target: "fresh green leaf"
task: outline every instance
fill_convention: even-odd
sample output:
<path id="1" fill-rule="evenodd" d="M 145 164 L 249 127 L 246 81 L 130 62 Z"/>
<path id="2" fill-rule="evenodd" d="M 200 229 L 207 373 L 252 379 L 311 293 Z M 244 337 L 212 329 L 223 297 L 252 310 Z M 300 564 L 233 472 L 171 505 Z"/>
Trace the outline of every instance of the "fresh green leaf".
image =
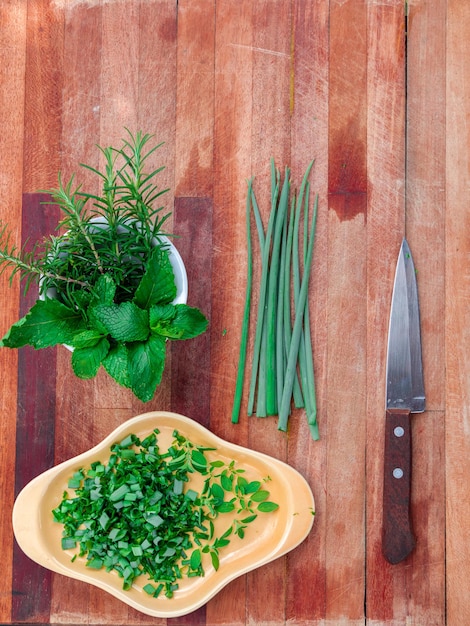
<path id="1" fill-rule="evenodd" d="M 95 329 L 85 330 L 80 332 L 74 336 L 70 343 L 74 348 L 90 348 L 96 346 L 100 342 L 103 337 L 102 333 Z"/>
<path id="2" fill-rule="evenodd" d="M 225 493 L 223 489 L 218 483 L 214 483 L 211 487 L 211 493 L 213 497 L 219 500 L 223 501 L 224 497 L 225 497 Z"/>
<path id="3" fill-rule="evenodd" d="M 223 473 L 220 478 L 222 488 L 226 491 L 230 492 L 232 489 L 232 479 L 225 473 Z"/>
<path id="4" fill-rule="evenodd" d="M 135 292 L 134 301 L 138 306 L 144 309 L 149 309 L 152 305 L 169 303 L 175 298 L 177 292 L 173 269 L 169 257 L 168 251 L 157 246 L 153 251 L 148 261 L 146 270 Z"/>
<path id="5" fill-rule="evenodd" d="M 113 338 L 118 341 L 128 342 L 139 341 L 145 341 L 149 334 L 149 319 L 148 312 L 140 308 L 135 304 L 131 302 L 124 302 L 120 304 L 102 305 L 97 305 L 92 309 L 95 316 Z"/>
<path id="6" fill-rule="evenodd" d="M 254 493 L 259 489 L 261 485 L 261 481 L 252 481 L 245 486 L 244 490 L 245 494 L 249 494 Z"/>
<path id="7" fill-rule="evenodd" d="M 95 303 L 106 304 L 113 304 L 116 291 L 116 284 L 112 278 L 109 274 L 103 274 L 97 280 L 93 290 L 94 294 L 96 300 Z"/>
<path id="8" fill-rule="evenodd" d="M 235 508 L 235 504 L 232 502 L 223 502 L 215 507 L 218 513 L 225 513 L 232 512 Z"/>
<path id="9" fill-rule="evenodd" d="M 131 387 L 131 382 L 128 370 L 128 352 L 126 346 L 123 344 L 119 344 L 112 347 L 102 362 L 104 368 L 110 376 L 116 380 L 119 384 L 127 388 Z"/>
<path id="10" fill-rule="evenodd" d="M 192 464 L 199 472 L 204 473 L 207 469 L 207 460 L 203 453 L 196 449 L 191 450 L 191 458 Z"/>
<path id="11" fill-rule="evenodd" d="M 220 565 L 219 557 L 217 551 L 213 550 L 212 550 L 210 552 L 211 561 L 213 566 L 216 571 L 219 569 Z"/>
<path id="12" fill-rule="evenodd" d="M 273 502 L 267 501 L 263 502 L 261 502 L 257 507 L 260 512 L 272 512 L 278 509 L 279 505 Z"/>
<path id="13" fill-rule="evenodd" d="M 133 342 L 128 345 L 128 370 L 131 387 L 136 396 L 145 403 L 152 399 L 157 385 L 161 382 L 165 361 L 166 343 L 164 338 L 151 334 L 147 341 L 141 342 Z"/>
<path id="14" fill-rule="evenodd" d="M 27 345 L 31 345 L 36 349 L 48 347 L 63 343 L 70 344 L 74 336 L 86 328 L 82 316 L 56 300 L 47 298 L 43 300 L 38 300 L 30 310 L 27 315 L 12 326 L 0 342 L 0 347 L 18 348 Z"/>
<path id="15" fill-rule="evenodd" d="M 202 558 L 201 552 L 199 549 L 195 549 L 192 553 L 191 555 L 190 562 L 191 569 L 196 570 L 201 566 Z"/>
<path id="16" fill-rule="evenodd" d="M 261 502 L 265 500 L 269 497 L 269 492 L 265 490 L 259 490 L 252 494 L 251 499 L 252 501 L 257 502 Z"/>
<path id="17" fill-rule="evenodd" d="M 199 309 L 183 304 L 178 304 L 170 307 L 152 307 L 150 310 L 150 324 L 152 331 L 170 339 L 187 339 L 195 337 L 201 334 L 207 329 L 208 321 Z"/>
<path id="18" fill-rule="evenodd" d="M 75 375 L 83 379 L 88 379 L 94 377 L 98 371 L 102 361 L 106 356 L 109 350 L 110 345 L 106 338 L 102 338 L 96 345 L 90 347 L 76 348 L 72 354 L 72 365 Z"/>

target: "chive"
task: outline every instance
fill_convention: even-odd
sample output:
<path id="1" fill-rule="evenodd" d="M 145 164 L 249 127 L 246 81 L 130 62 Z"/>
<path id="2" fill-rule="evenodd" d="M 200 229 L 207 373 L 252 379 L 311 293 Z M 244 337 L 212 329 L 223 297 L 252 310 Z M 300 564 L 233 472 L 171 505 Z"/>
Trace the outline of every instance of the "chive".
<path id="1" fill-rule="evenodd" d="M 254 398 L 259 369 L 259 380 L 265 380 L 265 361 L 264 359 L 265 351 L 261 352 L 261 345 L 263 334 L 263 328 L 265 324 L 265 307 L 266 303 L 270 249 L 275 220 L 275 210 L 271 210 L 262 252 L 262 260 L 260 288 L 253 354 L 252 371 L 248 401 L 248 415 L 253 414 Z M 278 182 L 273 186 L 272 197 L 272 207 L 276 207 L 276 201 L 279 191 L 279 184 Z M 258 394 L 258 398 L 261 403 L 260 411 L 259 415 L 263 415 L 266 411 L 265 404 L 266 399 L 264 394 Z M 272 173 L 271 178 L 275 180 L 276 174 Z M 274 168 L 274 162 L 272 161 L 272 172 Z M 260 354 L 263 357 L 260 364 Z"/>
<path id="2" fill-rule="evenodd" d="M 298 197 L 295 211 L 293 247 L 292 253 L 293 257 L 293 278 L 294 306 L 296 315 L 302 313 L 299 308 L 299 300 L 301 280 L 300 275 L 301 254 L 299 250 L 300 224 L 305 186 L 305 177 Z M 306 361 L 305 330 L 304 325 L 302 325 L 298 351 L 298 359 L 304 402 L 307 414 L 311 414 L 310 395 L 307 393 L 308 389 L 308 383 L 306 371 Z M 305 257 L 307 250 L 305 247 L 304 254 L 304 266 L 306 261 Z"/>
<path id="3" fill-rule="evenodd" d="M 130 489 L 127 484 L 123 484 L 115 490 L 110 494 L 109 498 L 111 502 L 118 502 L 118 501 L 123 499 L 126 493 L 127 493 L 131 490 Z"/>
<path id="4" fill-rule="evenodd" d="M 248 188 L 246 206 L 246 234 L 248 255 L 247 264 L 247 276 L 245 302 L 243 317 L 237 377 L 232 415 L 232 423 L 237 423 L 239 420 L 239 416 L 241 404 L 246 363 L 249 323 L 251 305 L 252 277 L 253 272 L 252 263 L 251 224 L 252 178 L 248 182 Z"/>
<path id="5" fill-rule="evenodd" d="M 305 307 L 304 316 L 305 358 L 306 387 L 305 392 L 309 398 L 309 409 L 307 412 L 307 421 L 313 439 L 318 441 L 319 437 L 317 418 L 314 368 L 313 363 L 313 352 L 311 340 L 311 335 L 309 313 L 309 304 L 307 299 Z M 309 186 L 307 182 L 306 191 L 306 196 L 304 218 L 304 266 L 308 261 L 306 254 L 308 246 L 308 208 Z M 317 202 L 314 208 L 315 213 L 317 210 Z"/>
<path id="6" fill-rule="evenodd" d="M 282 234 L 287 208 L 290 188 L 289 177 L 289 170 L 286 168 L 284 181 L 277 208 L 275 203 L 272 207 L 272 213 L 275 214 L 275 225 L 271 253 L 271 261 L 269 269 L 266 317 L 267 336 L 266 353 L 266 410 L 268 415 L 273 415 L 277 414 L 276 383 L 277 378 L 276 371 L 276 330 L 277 326 L 276 321 L 277 301 L 279 293 L 280 250 L 281 246 Z M 274 195 L 273 202 L 278 201 Z"/>
<path id="7" fill-rule="evenodd" d="M 286 354 L 288 354 L 292 334 L 291 305 L 291 264 L 294 232 L 295 214 L 296 198 L 294 194 L 292 199 L 287 238 L 285 265 L 285 269 L 284 304 L 283 308 L 284 314 L 284 322 L 283 326 L 284 332 L 284 349 Z M 293 396 L 295 408 L 303 408 L 304 404 L 302 392 L 296 371 L 294 379 Z"/>
<path id="8" fill-rule="evenodd" d="M 76 546 L 76 542 L 73 538 L 69 537 L 63 537 L 61 541 L 61 545 L 63 550 L 74 549 Z"/>
<path id="9" fill-rule="evenodd" d="M 276 320 L 276 343 L 275 348 L 276 370 L 276 395 L 279 400 L 282 396 L 282 392 L 284 384 L 284 374 L 286 366 L 287 356 L 284 340 L 284 326 L 285 318 L 284 314 L 285 300 L 286 302 L 285 291 L 286 287 L 285 274 L 288 268 L 286 259 L 287 251 L 288 210 L 286 210 L 284 216 L 281 243 L 280 262 L 277 301 Z"/>
<path id="10" fill-rule="evenodd" d="M 296 361 L 297 362 L 304 315 L 304 310 L 307 298 L 312 259 L 318 200 L 318 195 L 315 200 L 315 206 L 311 223 L 306 260 L 298 301 L 298 307 L 295 318 L 288 358 L 285 383 L 279 411 L 278 428 L 280 430 L 286 431 L 291 397 L 295 372 Z"/>

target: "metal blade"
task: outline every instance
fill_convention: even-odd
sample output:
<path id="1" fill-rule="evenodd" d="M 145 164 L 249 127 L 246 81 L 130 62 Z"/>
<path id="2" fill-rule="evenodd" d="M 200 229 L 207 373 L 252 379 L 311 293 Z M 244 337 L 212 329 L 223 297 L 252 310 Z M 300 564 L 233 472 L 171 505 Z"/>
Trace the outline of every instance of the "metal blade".
<path id="1" fill-rule="evenodd" d="M 399 254 L 396 271 L 393 291 L 389 330 L 387 364 L 386 408 L 406 408 L 414 412 L 423 412 L 425 408 L 425 399 L 422 364 L 419 308 L 415 269 L 407 241 L 404 238 Z"/>

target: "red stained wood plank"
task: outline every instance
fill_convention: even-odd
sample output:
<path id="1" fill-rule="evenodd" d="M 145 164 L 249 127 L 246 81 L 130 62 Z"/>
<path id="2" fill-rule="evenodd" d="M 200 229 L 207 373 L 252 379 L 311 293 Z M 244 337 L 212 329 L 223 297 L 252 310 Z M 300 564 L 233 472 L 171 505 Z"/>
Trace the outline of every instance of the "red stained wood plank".
<path id="1" fill-rule="evenodd" d="M 407 67 L 407 175 L 406 198 L 406 233 L 416 265 L 420 304 L 426 400 L 426 412 L 412 417 L 413 456 L 412 512 L 417 544 L 408 573 L 407 590 L 414 601 L 409 612 L 417 622 L 436 625 L 445 623 L 445 587 L 442 582 L 445 578 L 445 519 L 446 497 L 445 462 L 445 370 L 442 356 L 445 351 L 445 187 L 446 116 L 445 105 L 446 67 L 445 42 L 446 3 L 441 0 L 433 3 L 420 2 L 410 5 L 408 20 Z"/>
<path id="2" fill-rule="evenodd" d="M 2 113 L 3 132 L 0 136 L 0 153 L 2 157 L 2 171 L 0 180 L 1 218 L 4 222 L 10 224 L 12 231 L 12 242 L 20 243 L 23 148 L 24 95 L 25 91 L 24 78 L 25 64 L 27 7 L 25 3 L 2 3 L 0 7 L 0 74 L 2 85 L 0 92 L 0 106 Z M 2 392 L 0 402 L 1 429 L 0 446 L 0 496 L 2 504 L 2 512 L 0 516 L 0 549 L 6 557 L 3 562 L 2 575 L 0 586 L 0 622 L 8 622 L 11 618 L 12 593 L 12 563 L 11 558 L 13 542 L 11 523 L 11 513 L 14 496 L 14 487 L 15 447 L 17 379 L 17 351 L 2 349 L 0 353 L 0 370 L 2 374 Z M 0 327 L 2 336 L 18 317 L 18 302 L 19 290 L 17 281 L 11 288 L 8 282 L 8 274 L 4 274 L 0 280 Z"/>
<path id="3" fill-rule="evenodd" d="M 252 174 L 255 178 L 254 187 L 258 203 L 266 226 L 271 207 L 270 198 L 271 189 L 270 159 L 274 158 L 275 164 L 285 176 L 285 167 L 290 164 L 291 148 L 290 133 L 291 111 L 292 39 L 292 19 L 291 2 L 284 0 L 258 0 L 253 7 L 253 110 L 251 126 L 252 136 Z M 257 623 L 284 624 L 285 618 L 286 558 L 280 558 L 266 566 L 249 573 L 247 579 L 247 621 Z M 263 418 L 251 417 L 249 425 L 249 447 L 285 460 L 287 455 L 287 435 L 277 430 L 277 417 Z M 259 252 L 255 252 L 259 264 Z M 264 602 L 258 602 L 263 595 Z"/>
<path id="4" fill-rule="evenodd" d="M 214 84 L 215 0 L 186 0 L 178 3 L 178 37 L 176 115 L 176 139 L 175 146 L 178 157 L 175 164 L 176 192 L 178 196 L 207 196 L 212 193 L 213 185 L 212 171 L 213 159 L 213 134 Z"/>
<path id="5" fill-rule="evenodd" d="M 251 170 L 252 55 L 253 32 L 252 19 L 253 3 L 247 0 L 235 3 L 223 0 L 216 3 L 214 142 L 214 190 L 211 331 L 211 428 L 217 435 L 246 446 L 248 419 L 242 419 L 236 428 L 230 423 L 237 368 L 246 276 L 246 236 L 243 221 L 247 178 Z M 206 607 L 206 624 L 225 624 L 229 615 L 233 626 L 246 624 L 245 604 L 246 579 L 242 576 L 222 590 Z"/>
<path id="6" fill-rule="evenodd" d="M 15 485 L 16 495 L 33 478 L 54 465 L 55 391 L 56 361 L 54 348 L 39 351 L 26 347 L 19 350 L 18 359 L 18 380 Z M 47 621 L 49 617 L 51 586 L 51 573 L 32 561 L 16 546 L 13 558 L 13 585 L 14 591 L 12 609 L 12 621 Z M 39 240 L 53 229 L 57 221 L 57 208 L 42 203 L 49 200 L 49 196 L 42 194 L 25 194 L 23 199 L 22 224 L 23 245 L 30 239 L 29 249 L 33 241 Z M 37 298 L 37 287 L 33 286 L 21 300 L 20 315 L 24 317 Z M 37 588 L 43 590 L 40 594 L 36 592 Z"/>
<path id="7" fill-rule="evenodd" d="M 175 234 L 179 237 L 175 242 L 187 269 L 189 289 L 188 296 L 188 304 L 199 308 L 211 322 L 211 302 L 209 296 L 211 292 L 212 268 L 212 201 L 206 198 L 177 198 L 175 202 Z M 171 409 L 190 417 L 209 428 L 210 423 L 210 333 L 208 331 L 199 337 L 186 341 L 172 342 L 171 355 L 172 368 L 171 383 Z M 198 224 L 198 230 L 191 228 L 194 223 Z"/>
<path id="8" fill-rule="evenodd" d="M 366 538 L 367 552 L 366 565 L 367 588 L 366 599 L 367 615 L 370 620 L 404 620 L 408 612 L 408 598 L 405 580 L 406 562 L 391 567 L 381 555 L 383 457 L 386 346 L 390 305 L 396 261 L 405 226 L 405 207 L 404 184 L 405 172 L 404 117 L 405 113 L 404 16 L 402 2 L 395 1 L 385 4 L 368 5 L 368 129 L 367 165 L 368 169 L 367 250 L 368 297 L 367 314 L 367 434 L 366 463 L 367 481 Z"/>
<path id="9" fill-rule="evenodd" d="M 291 158 L 294 180 L 298 183 L 310 160 L 316 159 L 310 178 L 312 194 L 319 193 L 319 205 L 309 301 L 316 382 L 316 393 L 320 440 L 315 442 L 311 438 L 303 411 L 292 416 L 288 441 L 288 460 L 308 481 L 315 497 L 316 511 L 313 529 L 308 538 L 287 557 L 286 604 L 286 620 L 294 625 L 309 623 L 320 623 L 326 612 L 326 552 L 325 545 L 327 522 L 326 497 L 326 446 L 328 439 L 327 387 L 326 383 L 327 363 L 327 290 L 323 288 L 327 283 L 328 259 L 328 103 L 329 5 L 321 1 L 307 3 L 300 1 L 295 3 L 293 28 L 294 46 Z"/>
<path id="10" fill-rule="evenodd" d="M 52 8 L 48 0 L 40 0 L 36 2 L 28 2 L 27 38 L 25 80 L 26 87 L 24 128 L 25 138 L 23 191 L 32 193 L 45 189 L 57 183 L 57 172 L 60 162 L 60 142 L 62 99 L 64 16 L 63 11 Z"/>
<path id="11" fill-rule="evenodd" d="M 61 117 L 62 124 L 61 161 L 60 168 L 63 172 L 64 180 L 68 180 L 73 173 L 77 174 L 77 183 L 81 183 L 90 193 L 97 193 L 99 180 L 91 172 L 79 167 L 79 163 L 86 163 L 96 168 L 99 164 L 99 153 L 95 145 L 100 142 L 101 87 L 100 54 L 102 43 L 102 11 L 100 5 L 85 6 L 74 3 L 64 3 L 65 26 L 64 35 L 64 57 L 67 61 L 67 69 L 63 77 L 63 105 Z M 82 42 L 86 41 L 86 54 L 83 54 Z"/>
<path id="12" fill-rule="evenodd" d="M 367 285 L 366 225 L 367 221 L 367 38 L 367 10 L 365 4 L 334 2 L 330 4 L 329 41 L 329 139 L 328 162 L 328 285 L 327 308 L 332 314 L 328 315 L 327 412 L 328 416 L 326 480 L 327 495 L 325 504 L 328 517 L 326 528 L 326 618 L 332 622 L 346 617 L 350 624 L 363 624 L 365 580 L 364 562 L 365 550 L 364 498 L 365 486 L 366 395 L 350 392 L 355 388 L 363 389 L 366 385 L 366 353 L 367 327 L 366 323 Z M 354 294 L 354 307 L 351 307 L 351 294 Z"/>
<path id="13" fill-rule="evenodd" d="M 468 81 L 470 16 L 469 7 L 453 0 L 446 4 L 447 27 L 446 48 L 447 55 L 446 66 L 446 218 L 445 222 L 446 268 L 446 350 L 445 355 L 446 377 L 446 410 L 445 433 L 446 459 L 446 581 L 447 619 L 449 624 L 470 620 L 470 597 L 467 577 L 463 573 L 467 570 L 470 559 L 470 547 L 467 539 L 470 514 L 470 505 L 468 476 L 470 471 L 469 406 L 470 395 L 469 380 L 469 316 L 468 297 L 470 285 L 467 271 L 470 248 L 468 235 L 470 226 L 467 198 L 467 185 L 470 166 L 470 143 L 467 130 L 470 94 Z"/>

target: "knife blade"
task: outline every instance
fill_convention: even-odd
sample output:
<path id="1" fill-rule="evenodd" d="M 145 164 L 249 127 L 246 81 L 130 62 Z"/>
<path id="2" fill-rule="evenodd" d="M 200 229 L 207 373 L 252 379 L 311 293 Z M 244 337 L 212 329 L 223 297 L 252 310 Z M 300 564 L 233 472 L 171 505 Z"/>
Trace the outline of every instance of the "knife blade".
<path id="1" fill-rule="evenodd" d="M 422 363 L 419 304 L 415 269 L 408 242 L 403 239 L 398 258 L 393 289 L 388 338 L 386 381 L 386 405 L 384 461 L 383 518 L 382 551 L 384 556 L 390 563 L 395 564 L 405 559 L 415 549 L 416 541 L 413 533 L 410 507 L 411 485 L 411 445 L 410 414 L 425 411 L 425 396 Z"/>

